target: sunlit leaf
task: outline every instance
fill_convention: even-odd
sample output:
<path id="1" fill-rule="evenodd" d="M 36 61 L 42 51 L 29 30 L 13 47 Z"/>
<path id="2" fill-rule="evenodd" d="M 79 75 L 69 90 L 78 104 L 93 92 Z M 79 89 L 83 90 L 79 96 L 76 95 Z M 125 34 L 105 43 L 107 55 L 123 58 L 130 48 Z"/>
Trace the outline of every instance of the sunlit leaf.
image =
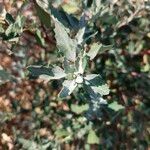
<path id="1" fill-rule="evenodd" d="M 78 44 L 81 44 L 83 41 L 83 36 L 85 32 L 85 26 L 84 28 L 80 29 L 76 35 L 75 39 L 76 38 Z"/>
<path id="2" fill-rule="evenodd" d="M 87 105 L 89 104 L 81 105 L 72 104 L 71 107 L 72 112 L 76 113 L 77 114 L 81 114 L 85 111 L 88 110 L 89 106 Z"/>
<path id="3" fill-rule="evenodd" d="M 78 84 L 74 81 L 76 80 L 65 80 L 63 83 L 63 87 L 59 94 L 59 95 L 60 98 L 64 98 L 68 96 L 73 92 L 77 85 Z"/>
<path id="4" fill-rule="evenodd" d="M 87 57 L 88 56 L 85 55 L 77 57 L 77 59 L 75 63 L 76 69 L 77 72 L 81 74 L 83 74 L 86 68 L 87 64 Z"/>
<path id="5" fill-rule="evenodd" d="M 50 5 L 50 1 L 48 0 L 36 0 L 36 2 L 44 11 L 48 11 L 48 9 Z"/>
<path id="6" fill-rule="evenodd" d="M 88 53 L 87 54 L 90 58 L 90 60 L 94 59 L 98 53 L 99 54 L 105 52 L 107 50 L 113 49 L 111 48 L 114 46 L 110 45 L 104 45 L 96 43 L 93 43 L 91 46 L 91 47 Z"/>
<path id="7" fill-rule="evenodd" d="M 90 60 L 94 59 L 98 53 L 100 49 L 102 46 L 102 44 L 94 43 L 91 45 L 91 47 L 88 53 L 87 54 L 90 58 Z"/>
<path id="8" fill-rule="evenodd" d="M 70 135 L 70 134 L 67 130 L 63 129 L 59 129 L 57 130 L 56 130 L 55 134 L 57 138 L 64 138 Z"/>
<path id="9" fill-rule="evenodd" d="M 108 85 L 106 84 L 102 84 L 104 85 L 96 86 L 91 86 L 94 91 L 95 92 L 100 94 L 101 95 L 108 95 L 110 91 Z"/>
<path id="10" fill-rule="evenodd" d="M 108 107 L 111 109 L 115 111 L 120 111 L 118 110 L 124 109 L 124 106 L 120 104 L 118 104 L 115 100 L 114 102 L 109 104 Z"/>
<path id="11" fill-rule="evenodd" d="M 99 144 L 99 137 L 96 135 L 95 131 L 91 129 L 89 132 L 87 139 L 87 143 L 90 144 Z"/>
<path id="12" fill-rule="evenodd" d="M 55 30 L 55 39 L 56 37 L 57 46 L 60 51 L 61 52 L 62 52 L 67 59 L 74 62 L 76 58 L 76 44 L 74 40 L 70 38 L 64 26 L 55 18 L 54 19 L 55 27 L 54 32 Z"/>
<path id="13" fill-rule="evenodd" d="M 87 75 L 85 78 L 86 82 L 86 84 L 90 86 L 95 93 L 99 93 L 101 95 L 108 95 L 110 91 L 108 85 L 103 81 L 101 76 L 97 74 L 89 74 L 91 75 Z"/>
<path id="14" fill-rule="evenodd" d="M 66 13 L 67 12 L 69 14 L 73 14 L 79 11 L 80 10 L 78 5 L 77 2 L 75 2 L 71 1 L 67 3 L 62 5 L 62 7 Z"/>

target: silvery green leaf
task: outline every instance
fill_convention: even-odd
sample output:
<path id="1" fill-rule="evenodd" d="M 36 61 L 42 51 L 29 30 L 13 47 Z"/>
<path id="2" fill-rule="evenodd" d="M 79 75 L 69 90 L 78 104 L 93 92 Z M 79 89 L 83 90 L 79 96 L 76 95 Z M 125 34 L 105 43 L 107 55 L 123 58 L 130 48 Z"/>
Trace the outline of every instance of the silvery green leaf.
<path id="1" fill-rule="evenodd" d="M 69 14 L 74 14 L 79 11 L 80 11 L 79 2 L 77 1 L 68 1 L 68 2 L 63 4 L 62 6 L 63 10 Z"/>
<path id="2" fill-rule="evenodd" d="M 57 42 L 57 46 L 60 51 L 61 52 L 62 52 L 65 57 L 72 62 L 74 62 L 76 58 L 76 43 L 73 39 L 72 40 L 69 36 L 67 32 L 65 27 L 64 27 L 62 23 L 60 23 L 57 19 L 53 17 L 53 18 L 55 25 L 55 29 L 54 29 L 56 41 Z"/>
<path id="3" fill-rule="evenodd" d="M 91 45 L 91 47 L 88 53 L 87 54 L 90 58 L 90 60 L 94 59 L 98 53 L 100 49 L 102 46 L 102 44 L 94 43 Z"/>
<path id="4" fill-rule="evenodd" d="M 120 104 L 119 104 L 115 101 L 113 102 L 108 105 L 109 108 L 115 111 L 120 111 L 118 110 L 124 109 L 124 106 Z"/>
<path id="5" fill-rule="evenodd" d="M 100 94 L 101 95 L 108 95 L 110 90 L 109 89 L 108 85 L 106 84 L 104 84 L 97 87 L 95 86 L 92 86 L 93 91 Z"/>
<path id="6" fill-rule="evenodd" d="M 60 99 L 61 98 L 64 98 L 70 95 L 74 90 L 77 86 L 77 82 L 76 84 L 75 80 L 65 80 L 63 83 L 63 87 L 59 94 Z"/>
<path id="7" fill-rule="evenodd" d="M 75 82 L 79 84 L 83 83 L 84 79 L 83 81 L 83 76 L 79 74 L 78 74 L 75 81 L 77 81 Z"/>
<path id="8" fill-rule="evenodd" d="M 98 53 L 102 53 L 106 51 L 107 50 L 113 49 L 111 48 L 114 46 L 110 45 L 104 45 L 96 43 L 93 43 L 91 46 L 91 47 L 88 53 L 87 54 L 90 58 L 90 60 L 94 59 Z"/>
<path id="9" fill-rule="evenodd" d="M 101 7 L 101 5 L 102 5 L 100 0 L 94 0 L 92 4 L 92 6 L 96 9 L 94 9 L 96 13 L 98 12 Z"/>
<path id="10" fill-rule="evenodd" d="M 66 141 L 70 141 L 72 138 L 72 132 L 69 130 L 61 128 L 62 129 L 57 129 L 55 133 L 56 138 L 61 138 L 61 140 L 65 142 Z M 57 149 L 55 149 L 53 150 L 57 150 Z M 59 148 L 58 150 L 61 150 Z"/>
<path id="11" fill-rule="evenodd" d="M 30 66 L 27 68 L 33 76 L 37 76 L 38 78 L 38 76 L 43 79 L 49 80 L 54 79 L 59 79 L 65 77 L 66 75 L 63 69 L 57 66 L 50 67 L 42 66 Z"/>
<path id="12" fill-rule="evenodd" d="M 83 56 L 79 56 L 76 61 L 75 66 L 76 64 L 76 69 L 78 73 L 83 74 L 87 64 L 87 59 L 86 55 L 83 54 Z"/>
<path id="13" fill-rule="evenodd" d="M 48 11 L 49 5 L 50 7 L 50 2 L 47 0 L 36 0 L 36 2 L 44 11 Z"/>
<path id="14" fill-rule="evenodd" d="M 83 41 L 83 37 L 85 30 L 85 26 L 84 28 L 80 29 L 76 35 L 75 38 L 76 39 L 78 44 L 81 44 Z"/>
<path id="15" fill-rule="evenodd" d="M 101 97 L 99 98 L 100 102 L 98 103 L 106 105 L 107 103 L 108 102 L 104 99 L 102 98 L 104 97 Z"/>
<path id="16" fill-rule="evenodd" d="M 66 74 L 67 73 L 68 75 L 68 73 L 72 73 L 75 72 L 75 68 L 74 64 L 70 63 L 65 57 L 63 63 L 65 64 L 63 66 Z"/>
<path id="17" fill-rule="evenodd" d="M 67 130 L 63 129 L 57 129 L 55 133 L 56 137 L 59 138 L 66 137 L 70 135 L 70 134 Z"/>
<path id="18" fill-rule="evenodd" d="M 108 95 L 109 93 L 109 88 L 107 84 L 103 81 L 100 75 L 96 74 L 90 74 L 92 75 L 88 75 L 85 77 L 83 78 L 87 81 L 85 83 L 92 88 L 92 90 L 96 93 L 100 94 L 101 96 L 104 95 Z"/>
<path id="19" fill-rule="evenodd" d="M 87 104 L 81 105 L 71 104 L 71 108 L 72 112 L 77 113 L 75 114 L 80 114 L 89 109 L 89 105 Z"/>
<path id="20" fill-rule="evenodd" d="M 103 4 L 102 6 L 101 0 L 93 0 L 91 7 L 92 15 L 93 13 L 92 21 L 99 17 L 100 15 L 101 10 L 100 12 L 101 9 L 102 11 Z"/>
<path id="21" fill-rule="evenodd" d="M 90 144 L 99 144 L 99 137 L 98 137 L 93 129 L 92 128 L 89 132 L 87 139 L 87 143 Z"/>
<path id="22" fill-rule="evenodd" d="M 98 84 L 99 86 L 99 84 L 103 84 L 105 82 L 101 79 L 103 78 L 98 74 L 91 74 L 87 75 L 84 77 L 87 82 L 88 85 L 95 86 Z"/>

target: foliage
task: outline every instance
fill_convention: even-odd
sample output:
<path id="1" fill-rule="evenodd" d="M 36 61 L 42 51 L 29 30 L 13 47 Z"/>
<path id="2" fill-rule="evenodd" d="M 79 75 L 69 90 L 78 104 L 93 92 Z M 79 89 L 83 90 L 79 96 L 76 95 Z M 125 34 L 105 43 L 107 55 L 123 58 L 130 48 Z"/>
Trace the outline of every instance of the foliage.
<path id="1" fill-rule="evenodd" d="M 27 149 L 31 150 L 38 149 L 42 150 L 53 149 L 131 149 L 148 149 L 149 145 L 149 110 L 148 106 L 150 81 L 149 83 L 150 61 L 149 57 L 150 51 L 150 5 L 148 1 L 144 0 L 135 1 L 133 0 L 115 1 L 103 0 L 50 0 L 37 0 L 29 1 L 11 0 L 11 1 L 0 3 L 0 70 L 0 134 L 1 138 L 0 143 L 0 149 Z"/>

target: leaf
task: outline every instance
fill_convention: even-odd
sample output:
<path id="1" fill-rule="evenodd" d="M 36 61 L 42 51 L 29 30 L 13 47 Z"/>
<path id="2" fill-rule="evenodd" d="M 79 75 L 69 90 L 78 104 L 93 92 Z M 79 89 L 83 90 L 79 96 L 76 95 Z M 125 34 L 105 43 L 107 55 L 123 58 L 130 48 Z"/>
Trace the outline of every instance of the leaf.
<path id="1" fill-rule="evenodd" d="M 0 33 L 4 33 L 5 29 L 4 31 L 2 24 L 0 24 Z"/>
<path id="2" fill-rule="evenodd" d="M 10 74 L 4 70 L 0 70 L 0 78 L 1 80 L 5 80 L 10 79 Z"/>
<path id="3" fill-rule="evenodd" d="M 48 11 L 49 5 L 50 5 L 48 1 L 46 0 L 42 1 L 36 0 L 35 6 L 36 8 L 37 14 L 41 22 L 48 28 L 50 28 L 51 24 L 51 20 L 50 13 Z"/>
<path id="4" fill-rule="evenodd" d="M 4 112 L 0 111 L 0 116 L 1 120 L 0 118 L 0 123 L 5 123 L 6 121 L 10 121 L 14 118 L 15 114 L 13 113 L 8 112 Z"/>
<path id="5" fill-rule="evenodd" d="M 78 44 L 81 44 L 83 41 L 83 36 L 85 32 L 85 27 L 81 29 L 80 29 L 76 35 L 75 38 L 76 39 Z"/>
<path id="6" fill-rule="evenodd" d="M 49 0 L 36 0 L 36 2 L 44 11 L 48 11 L 50 4 Z"/>
<path id="7" fill-rule="evenodd" d="M 102 46 L 99 51 L 99 53 L 102 53 L 108 50 L 111 50 L 113 47 L 113 45 L 102 45 Z"/>
<path id="8" fill-rule="evenodd" d="M 76 61 L 75 64 L 77 73 L 82 74 L 83 74 L 87 65 L 87 56 L 83 54 L 83 56 L 79 56 Z"/>
<path id="9" fill-rule="evenodd" d="M 80 10 L 78 4 L 77 6 L 77 2 L 70 1 L 69 3 L 66 3 L 62 5 L 63 10 L 69 14 L 73 14 L 79 11 Z"/>
<path id="10" fill-rule="evenodd" d="M 66 75 L 64 71 L 64 70 L 57 66 L 50 67 L 40 66 L 30 66 L 27 68 L 32 75 L 38 77 L 38 76 L 43 79 L 49 80 L 54 79 L 59 79 L 65 77 Z"/>
<path id="11" fill-rule="evenodd" d="M 90 58 L 90 60 L 94 59 L 98 53 L 100 49 L 102 46 L 102 44 L 94 43 L 91 45 L 91 47 L 88 53 L 87 54 Z"/>
<path id="12" fill-rule="evenodd" d="M 9 39 L 13 39 L 14 38 L 19 34 L 23 32 L 23 28 L 25 21 L 25 17 L 21 15 L 18 15 L 15 22 L 14 23 L 9 25 L 5 32 L 5 33 L 8 38 Z"/>
<path id="13" fill-rule="evenodd" d="M 13 24 L 9 25 L 5 32 L 6 36 L 7 36 L 11 33 L 13 32 L 14 28 L 13 29 Z"/>
<path id="14" fill-rule="evenodd" d="M 92 111 L 95 112 L 99 112 L 101 107 L 107 104 L 107 101 L 102 98 L 101 96 L 97 96 L 97 99 L 91 99 L 90 104 L 90 108 L 92 108 Z"/>
<path id="15" fill-rule="evenodd" d="M 41 31 L 38 29 L 37 28 L 35 36 L 38 43 L 43 46 L 45 45 L 45 41 L 41 34 Z"/>
<path id="16" fill-rule="evenodd" d="M 75 41 L 72 40 L 69 36 L 65 28 L 57 19 L 53 17 L 53 18 L 55 25 L 55 30 L 54 28 L 55 36 L 56 40 L 58 49 L 60 50 L 67 59 L 73 62 L 75 61 L 76 57 L 76 45 Z"/>
<path id="17" fill-rule="evenodd" d="M 101 24 L 105 24 L 103 25 L 107 24 L 107 26 L 110 25 L 117 24 L 118 20 L 116 16 L 108 14 L 110 13 L 108 12 L 105 13 L 101 16 L 99 20 Z M 108 19 L 105 19 L 106 18 Z"/>
<path id="18" fill-rule="evenodd" d="M 95 131 L 91 129 L 89 132 L 87 139 L 87 143 L 90 144 L 99 144 L 99 137 L 96 135 Z"/>
<path id="19" fill-rule="evenodd" d="M 69 136 L 70 134 L 67 130 L 63 129 L 59 129 L 57 130 L 56 130 L 55 134 L 57 138 L 63 138 Z"/>
<path id="20" fill-rule="evenodd" d="M 70 15 L 66 13 L 62 10 L 58 10 L 57 8 L 52 7 L 51 10 L 51 14 L 56 18 L 57 18 L 58 21 L 62 23 L 65 27 L 72 28 L 75 26 L 76 27 L 78 23 L 77 17 L 76 19 L 73 15 Z"/>
<path id="21" fill-rule="evenodd" d="M 90 99 L 90 103 L 95 104 L 93 103 L 97 103 L 98 106 L 107 104 L 107 101 L 105 99 L 104 100 L 100 94 L 95 92 L 91 87 L 91 86 L 84 84 L 84 86 L 83 86 L 85 90 L 85 91 L 89 97 Z"/>
<path id="22" fill-rule="evenodd" d="M 74 64 L 71 63 L 65 58 L 64 57 L 64 61 L 63 64 L 64 62 L 63 66 L 66 74 L 67 72 L 67 74 L 70 73 L 74 73 L 75 72 L 75 68 Z"/>
<path id="23" fill-rule="evenodd" d="M 98 15 L 99 17 L 99 13 L 103 5 L 102 4 L 100 0 L 93 0 L 91 7 L 91 10 L 93 14 L 93 18 L 94 17 Z"/>
<path id="24" fill-rule="evenodd" d="M 18 142 L 22 144 L 23 148 L 30 150 L 36 150 L 37 148 L 37 143 L 33 141 L 24 139 L 25 138 L 20 138 L 19 137 Z"/>
<path id="25" fill-rule="evenodd" d="M 107 104 L 107 101 L 101 97 L 99 97 L 99 102 L 102 106 L 102 104 L 105 105 Z"/>
<path id="26" fill-rule="evenodd" d="M 11 14 L 7 13 L 6 14 L 5 18 L 8 23 L 11 24 L 15 23 L 15 21 Z"/>
<path id="27" fill-rule="evenodd" d="M 103 96 L 104 95 L 108 95 L 110 91 L 108 85 L 106 84 L 104 84 L 97 87 L 98 86 L 92 86 L 92 88 L 94 91 L 94 92 L 98 93 Z"/>
<path id="28" fill-rule="evenodd" d="M 38 143 L 32 140 L 28 140 L 23 138 L 19 138 L 18 141 L 21 145 L 22 143 L 22 147 L 25 149 L 30 150 L 47 150 L 51 144 L 50 142 L 42 144 L 38 144 Z"/>
<path id="29" fill-rule="evenodd" d="M 90 60 L 94 59 L 98 53 L 102 53 L 106 51 L 107 50 L 109 50 L 114 46 L 110 45 L 106 45 L 108 46 L 96 43 L 93 43 L 91 46 L 91 47 L 88 53 L 87 54 L 90 58 Z"/>
<path id="30" fill-rule="evenodd" d="M 108 85 L 103 81 L 101 76 L 97 74 L 89 74 L 91 75 L 87 75 L 87 76 L 83 78 L 86 80 L 86 84 L 90 86 L 95 93 L 99 93 L 101 96 L 106 95 L 108 95 L 110 91 Z"/>
<path id="31" fill-rule="evenodd" d="M 80 18 L 80 19 L 75 16 L 71 14 L 67 14 L 64 10 L 56 9 L 58 8 L 51 7 L 51 14 L 56 18 L 57 18 L 58 21 L 62 23 L 65 27 L 72 29 L 77 30 L 84 28 L 86 26 L 87 20 L 85 19 L 85 15 L 82 15 Z"/>
<path id="32" fill-rule="evenodd" d="M 0 84 L 7 81 L 11 79 L 11 75 L 7 72 L 4 70 L 0 68 Z"/>
<path id="33" fill-rule="evenodd" d="M 93 99 L 93 100 L 97 100 L 98 98 L 98 94 L 94 92 L 90 86 L 86 84 L 84 84 L 84 89 L 88 96 L 89 96 L 90 100 Z"/>
<path id="34" fill-rule="evenodd" d="M 77 114 L 81 114 L 85 111 L 89 109 L 89 105 L 87 104 L 81 105 L 71 104 L 71 111 Z"/>
<path id="35" fill-rule="evenodd" d="M 60 99 L 61 98 L 64 98 L 70 95 L 74 90 L 77 86 L 77 82 L 76 84 L 75 80 L 65 80 L 63 83 L 63 87 L 59 94 Z"/>
<path id="36" fill-rule="evenodd" d="M 114 102 L 109 104 L 108 107 L 113 110 L 116 111 L 120 111 L 118 110 L 124 109 L 124 106 L 119 104 L 115 101 Z"/>

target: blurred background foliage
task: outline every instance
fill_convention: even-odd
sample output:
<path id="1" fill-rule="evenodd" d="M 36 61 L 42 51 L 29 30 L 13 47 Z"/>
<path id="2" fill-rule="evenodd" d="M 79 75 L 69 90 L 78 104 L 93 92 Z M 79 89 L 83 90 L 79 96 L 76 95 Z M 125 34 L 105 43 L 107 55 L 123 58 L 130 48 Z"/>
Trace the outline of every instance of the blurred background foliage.
<path id="1" fill-rule="evenodd" d="M 150 110 L 149 106 L 150 94 L 150 13 L 150 2 L 147 0 L 98 0 L 50 0 L 52 1 L 44 0 L 5 0 L 0 2 L 0 149 L 7 149 L 11 150 L 15 149 L 40 150 L 58 149 L 73 150 L 84 149 L 88 150 L 119 149 L 119 150 L 134 149 L 146 150 L 149 149 L 150 139 L 150 120 L 149 116 Z M 84 98 L 81 90 L 78 96 L 71 96 L 67 99 L 62 101 L 57 99 L 57 95 L 61 88 L 61 81 L 44 82 L 37 78 L 30 77 L 26 67 L 32 64 L 42 65 L 60 62 L 57 50 L 53 31 L 54 27 L 50 17 L 50 12 L 66 27 L 70 29 L 73 36 L 76 31 L 86 25 L 87 29 L 85 37 L 92 36 L 87 40 L 87 44 L 97 41 L 103 44 L 107 47 L 105 52 L 99 52 L 99 54 L 89 66 L 89 72 L 101 74 L 107 82 L 110 88 L 110 94 L 105 97 L 110 105 L 99 114 L 91 114 L 90 120 L 86 116 L 87 105 L 82 104 Z M 110 50 L 106 50 L 111 46 Z"/>

